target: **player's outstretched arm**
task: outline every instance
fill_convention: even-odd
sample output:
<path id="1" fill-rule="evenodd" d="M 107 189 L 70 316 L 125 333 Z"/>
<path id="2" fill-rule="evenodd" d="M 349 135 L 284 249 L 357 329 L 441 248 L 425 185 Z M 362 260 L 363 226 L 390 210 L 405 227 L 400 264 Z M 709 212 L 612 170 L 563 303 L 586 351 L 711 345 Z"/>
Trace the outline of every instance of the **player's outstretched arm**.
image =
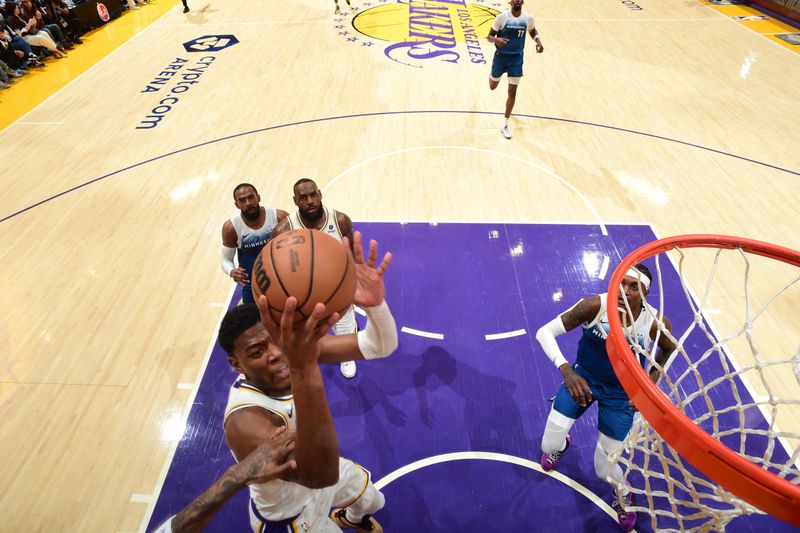
<path id="1" fill-rule="evenodd" d="M 384 299 L 385 291 L 383 276 L 392 261 L 392 253 L 386 252 L 378 265 L 378 243 L 374 240 L 370 240 L 367 258 L 364 257 L 361 232 L 356 231 L 353 235 L 353 256 L 356 273 L 356 291 L 353 303 L 363 308 L 368 318 L 365 330 L 354 334 L 335 336 L 329 335 L 322 339 L 320 362 L 336 362 L 387 357 L 395 350 L 398 344 L 396 324 L 389 308 Z M 346 238 L 343 246 L 350 248 Z"/>
<path id="2" fill-rule="evenodd" d="M 289 297 L 286 302 L 280 325 L 276 325 L 270 315 L 267 298 L 261 295 L 258 302 L 262 323 L 267 329 L 271 338 L 286 355 L 289 363 L 296 420 L 295 456 L 296 466 L 295 472 L 298 483 L 311 488 L 321 488 L 335 484 L 339 475 L 339 453 L 337 436 L 318 363 L 321 350 L 320 341 L 339 319 L 339 313 L 334 313 L 327 319 L 321 319 L 325 312 L 325 304 L 317 303 L 309 318 L 299 324 L 294 325 L 294 314 L 297 304 L 296 297 Z"/>
<path id="3" fill-rule="evenodd" d="M 555 338 L 560 335 L 575 328 L 585 322 L 591 322 L 598 315 L 601 305 L 600 295 L 594 295 L 579 302 L 569 310 L 543 326 L 537 332 L 536 337 L 545 353 L 559 370 L 571 396 L 579 405 L 584 406 L 591 401 L 591 391 L 584 379 L 575 372 L 562 353 Z"/>

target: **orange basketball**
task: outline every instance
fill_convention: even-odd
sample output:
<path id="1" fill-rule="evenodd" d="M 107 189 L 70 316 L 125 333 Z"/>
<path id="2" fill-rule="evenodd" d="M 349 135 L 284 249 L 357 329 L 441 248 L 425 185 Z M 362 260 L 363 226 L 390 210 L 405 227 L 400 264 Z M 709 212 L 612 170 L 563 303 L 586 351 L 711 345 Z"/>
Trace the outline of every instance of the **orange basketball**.
<path id="1" fill-rule="evenodd" d="M 268 243 L 255 261 L 252 273 L 252 288 L 256 302 L 262 293 L 266 295 L 273 320 L 279 324 L 287 298 L 293 295 L 297 300 L 295 323 L 308 319 L 317 303 L 326 304 L 325 319 L 335 312 L 343 313 L 351 304 L 355 293 L 356 281 L 354 264 L 350 254 L 346 251 L 342 243 L 327 234 L 316 230 L 300 229 L 281 234 Z"/>

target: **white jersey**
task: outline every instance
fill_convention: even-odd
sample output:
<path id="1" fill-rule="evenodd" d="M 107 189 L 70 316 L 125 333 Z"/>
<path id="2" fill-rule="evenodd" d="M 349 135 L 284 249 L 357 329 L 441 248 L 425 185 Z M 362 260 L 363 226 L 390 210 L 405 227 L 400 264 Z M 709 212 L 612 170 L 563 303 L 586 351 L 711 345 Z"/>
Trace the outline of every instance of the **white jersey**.
<path id="1" fill-rule="evenodd" d="M 313 490 L 296 483 L 279 480 L 274 480 L 264 483 L 249 485 L 250 496 L 261 514 L 272 520 L 280 520 L 298 515 L 302 509 L 305 502 L 312 497 Z M 294 405 L 292 396 L 278 397 L 269 397 L 257 388 L 245 382 L 244 378 L 240 377 L 231 387 L 224 417 L 225 422 L 232 413 L 242 409 L 257 406 L 279 416 L 290 430 L 294 430 L 296 426 L 294 415 Z"/>
<path id="2" fill-rule="evenodd" d="M 378 491 L 371 485 L 369 472 L 352 461 L 339 457 L 339 482 L 333 486 L 320 489 L 312 489 L 297 483 L 278 479 L 262 483 L 249 485 L 250 499 L 249 509 L 252 531 L 262 531 L 265 526 L 288 526 L 290 531 L 307 531 L 315 533 L 341 532 L 328 518 L 331 506 L 343 507 L 351 504 L 362 497 L 374 498 Z M 224 416 L 226 420 L 233 413 L 241 409 L 257 407 L 262 408 L 280 417 L 289 429 L 296 430 L 296 423 L 293 396 L 272 397 L 246 382 L 243 375 L 232 384 Z"/>
<path id="3" fill-rule="evenodd" d="M 268 207 L 264 207 L 266 213 L 264 222 L 260 228 L 252 228 L 245 223 L 240 212 L 230 218 L 232 224 L 237 236 L 237 250 L 239 267 L 244 268 L 249 276 L 245 286 L 249 287 L 250 283 L 249 279 L 252 279 L 252 269 L 255 261 L 263 248 L 268 242 L 270 238 L 272 230 L 277 224 L 277 212 L 274 208 Z"/>
<path id="4" fill-rule="evenodd" d="M 343 235 L 338 223 L 338 212 L 334 209 L 330 209 L 323 205 L 324 215 L 324 223 L 319 230 L 333 237 L 342 242 Z M 357 328 L 354 309 L 352 305 L 343 315 L 333 328 L 335 335 L 347 334 L 356 332 Z M 288 216 L 290 230 L 307 228 L 300 217 L 299 212 L 295 212 Z"/>
<path id="5" fill-rule="evenodd" d="M 342 233 L 338 224 L 338 212 L 334 209 L 330 209 L 323 205 L 322 208 L 324 212 L 324 223 L 319 230 L 333 237 L 341 242 L 342 240 Z M 303 229 L 307 228 L 300 217 L 299 212 L 296 212 L 289 215 L 289 222 L 290 230 Z"/>
<path id="6" fill-rule="evenodd" d="M 606 338 L 610 328 L 608 320 L 608 293 L 599 294 L 601 305 L 597 316 L 591 321 L 583 324 L 583 333 L 578 345 L 576 367 L 605 384 L 615 386 L 622 390 L 621 386 L 610 362 L 606 349 Z M 635 343 L 645 350 L 649 349 L 651 341 L 650 331 L 657 314 L 656 309 L 642 301 L 643 307 L 633 325 L 623 328 L 624 332 L 629 343 Z"/>

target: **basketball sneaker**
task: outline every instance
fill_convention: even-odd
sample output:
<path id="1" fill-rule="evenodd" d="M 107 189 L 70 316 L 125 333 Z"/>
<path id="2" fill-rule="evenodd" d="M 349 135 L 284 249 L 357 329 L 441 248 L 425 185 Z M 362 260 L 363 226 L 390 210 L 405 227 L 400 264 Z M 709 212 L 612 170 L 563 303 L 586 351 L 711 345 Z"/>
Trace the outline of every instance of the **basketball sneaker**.
<path id="1" fill-rule="evenodd" d="M 356 375 L 357 371 L 356 363 L 353 361 L 348 361 L 340 363 L 340 371 L 343 376 L 348 379 L 352 379 Z"/>
<path id="2" fill-rule="evenodd" d="M 333 510 L 330 516 L 331 520 L 338 526 L 343 529 L 349 529 L 361 533 L 382 533 L 384 528 L 369 514 L 365 514 L 360 523 L 354 523 L 347 519 L 345 509 Z"/>
<path id="3" fill-rule="evenodd" d="M 627 495 L 623 497 L 620 497 L 616 489 L 611 507 L 617 512 L 618 520 L 620 526 L 623 531 L 627 532 L 631 531 L 635 528 L 637 520 L 637 516 L 636 512 L 626 510 L 633 506 L 635 503 L 634 494 L 629 491 Z M 625 484 L 630 487 L 630 483 L 626 481 Z"/>
<path id="4" fill-rule="evenodd" d="M 541 457 L 540 463 L 542 467 L 545 471 L 549 471 L 554 469 L 558 464 L 562 455 L 568 450 L 571 444 L 572 440 L 571 435 L 567 434 L 566 439 L 566 445 L 564 450 L 549 454 L 544 452 Z"/>
<path id="5" fill-rule="evenodd" d="M 512 138 L 512 134 L 508 126 L 509 125 L 505 125 L 499 130 L 506 139 L 510 139 Z"/>

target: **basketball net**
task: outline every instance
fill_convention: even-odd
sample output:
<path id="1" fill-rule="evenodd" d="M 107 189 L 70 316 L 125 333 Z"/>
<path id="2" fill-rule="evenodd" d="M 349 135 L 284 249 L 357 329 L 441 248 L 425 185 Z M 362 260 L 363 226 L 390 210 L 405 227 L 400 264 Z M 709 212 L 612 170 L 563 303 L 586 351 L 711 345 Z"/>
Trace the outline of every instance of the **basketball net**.
<path id="1" fill-rule="evenodd" d="M 800 264 L 800 253 L 763 243 L 731 237 L 702 235 L 674 237 L 648 244 L 628 256 L 615 271 L 609 287 L 609 302 L 614 302 L 616 293 L 626 298 L 619 284 L 630 266 L 643 262 L 654 275 L 641 312 L 653 314 L 659 331 L 647 350 L 635 343 L 636 332 L 621 325 L 634 323 L 631 306 L 625 299 L 622 321 L 609 311 L 610 329 L 607 346 L 616 373 L 639 413 L 621 451 L 615 456 L 635 496 L 639 527 L 648 522 L 656 531 L 724 531 L 728 522 L 742 515 L 766 512 L 800 527 Z M 664 334 L 678 347 L 663 368 L 655 362 L 657 339 Z M 662 373 L 656 385 L 648 378 L 647 371 L 656 366 Z M 664 314 L 672 323 L 672 333 L 665 327 Z M 703 287 L 696 295 L 691 287 Z"/>

